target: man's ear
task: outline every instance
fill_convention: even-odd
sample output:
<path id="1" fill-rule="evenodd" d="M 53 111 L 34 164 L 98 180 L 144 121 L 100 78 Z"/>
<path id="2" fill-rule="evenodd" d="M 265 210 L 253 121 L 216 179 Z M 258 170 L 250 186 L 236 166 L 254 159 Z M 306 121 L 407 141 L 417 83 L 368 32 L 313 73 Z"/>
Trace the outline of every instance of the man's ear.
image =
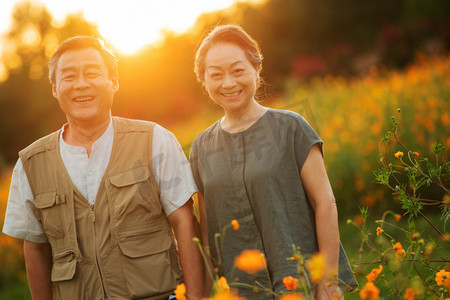
<path id="1" fill-rule="evenodd" d="M 111 79 L 112 85 L 112 86 L 114 93 L 118 91 L 119 87 L 119 84 L 117 76 L 115 76 Z"/>
<path id="2" fill-rule="evenodd" d="M 58 95 L 56 83 L 52 83 L 52 93 L 55 99 L 56 97 L 57 99 Z"/>

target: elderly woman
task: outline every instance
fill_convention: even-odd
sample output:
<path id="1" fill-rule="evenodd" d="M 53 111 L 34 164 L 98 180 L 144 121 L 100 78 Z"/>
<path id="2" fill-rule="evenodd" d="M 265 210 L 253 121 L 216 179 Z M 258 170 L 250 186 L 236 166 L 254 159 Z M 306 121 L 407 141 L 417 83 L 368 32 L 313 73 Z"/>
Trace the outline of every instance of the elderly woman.
<path id="1" fill-rule="evenodd" d="M 203 83 L 212 100 L 224 109 L 224 116 L 210 127 L 198 135 L 192 146 L 190 158 L 193 174 L 200 191 L 199 202 L 202 235 L 205 245 L 209 242 L 212 261 L 221 261 L 218 271 L 230 281 L 239 278 L 239 294 L 249 299 L 274 299 L 275 296 L 261 292 L 256 294 L 245 283 L 251 285 L 256 281 L 278 293 L 286 290 L 282 281 L 285 276 L 299 276 L 296 263 L 286 259 L 293 255 L 292 245 L 297 245 L 305 258 L 319 251 L 326 257 L 326 269 L 340 275 L 338 279 L 331 275 L 325 277 L 316 289 L 315 299 L 330 299 L 329 295 L 351 290 L 356 284 L 342 246 L 340 247 L 336 204 L 323 162 L 322 141 L 301 115 L 289 111 L 272 109 L 261 105 L 255 100 L 255 94 L 260 84 L 260 74 L 262 66 L 262 56 L 259 46 L 241 27 L 234 25 L 217 26 L 203 41 L 196 54 L 195 69 L 198 80 Z M 250 276 L 233 268 L 233 259 L 245 249 L 259 249 L 267 258 L 267 270 Z M 214 245 L 214 235 L 234 219 L 238 219 L 240 230 L 227 232 L 220 251 Z"/>

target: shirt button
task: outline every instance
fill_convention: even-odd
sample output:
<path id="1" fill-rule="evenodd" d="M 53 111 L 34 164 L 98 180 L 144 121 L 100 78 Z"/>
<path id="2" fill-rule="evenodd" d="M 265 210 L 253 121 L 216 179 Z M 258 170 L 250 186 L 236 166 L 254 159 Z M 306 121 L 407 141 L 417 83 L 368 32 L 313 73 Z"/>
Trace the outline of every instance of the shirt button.
<path id="1" fill-rule="evenodd" d="M 89 170 L 88 175 L 92 175 L 92 173 L 94 172 L 90 171 Z"/>

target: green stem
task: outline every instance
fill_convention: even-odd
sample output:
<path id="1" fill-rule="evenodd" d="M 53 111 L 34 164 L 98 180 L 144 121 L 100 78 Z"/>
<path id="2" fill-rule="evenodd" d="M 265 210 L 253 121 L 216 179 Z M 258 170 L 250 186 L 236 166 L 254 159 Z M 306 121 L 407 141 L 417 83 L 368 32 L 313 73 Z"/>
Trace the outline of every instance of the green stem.
<path id="1" fill-rule="evenodd" d="M 193 240 L 194 242 L 198 247 L 203 259 L 207 269 L 208 273 L 214 283 L 214 275 L 211 269 L 206 256 L 203 250 L 203 248 L 201 244 L 199 239 L 198 238 L 194 238 Z"/>

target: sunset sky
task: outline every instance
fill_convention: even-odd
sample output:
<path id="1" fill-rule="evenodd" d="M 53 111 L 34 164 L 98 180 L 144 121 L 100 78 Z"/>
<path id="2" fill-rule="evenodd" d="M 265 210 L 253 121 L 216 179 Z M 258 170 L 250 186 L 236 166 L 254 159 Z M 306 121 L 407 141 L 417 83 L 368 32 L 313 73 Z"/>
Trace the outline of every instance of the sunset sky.
<path id="1" fill-rule="evenodd" d="M 33 2 L 43 3 L 57 21 L 63 21 L 67 14 L 82 11 L 86 19 L 97 24 L 101 34 L 118 48 L 122 53 L 132 53 L 144 45 L 156 42 L 160 37 L 161 29 L 167 29 L 182 33 L 189 28 L 200 14 L 228 7 L 235 2 L 260 2 L 261 0 L 149 0 L 81 0 L 74 1 L 60 0 L 34 0 Z M 11 19 L 11 13 L 15 4 L 22 0 L 0 0 L 0 35 L 9 29 Z M 140 34 L 129 34 L 136 31 Z"/>

